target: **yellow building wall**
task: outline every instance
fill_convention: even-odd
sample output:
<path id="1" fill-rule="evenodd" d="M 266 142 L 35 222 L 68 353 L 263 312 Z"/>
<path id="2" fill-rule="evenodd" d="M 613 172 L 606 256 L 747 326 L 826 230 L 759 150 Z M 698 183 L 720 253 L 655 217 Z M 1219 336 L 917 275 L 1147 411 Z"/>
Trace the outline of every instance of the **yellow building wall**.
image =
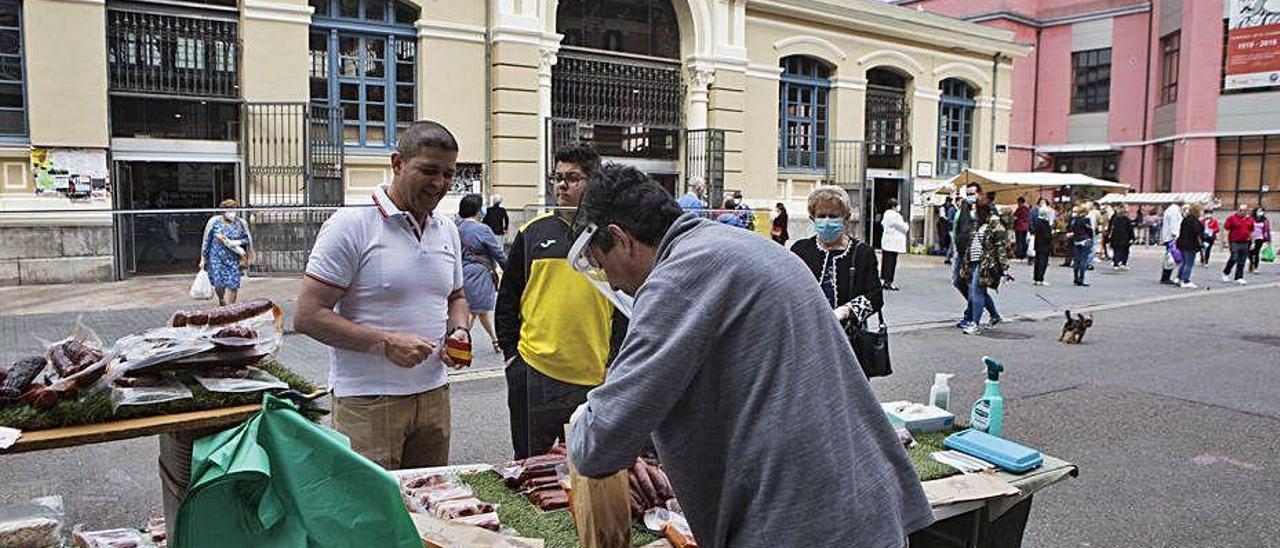
<path id="1" fill-rule="evenodd" d="M 23 4 L 23 34 L 26 72 L 26 93 L 31 141 L 35 146 L 94 147 L 105 148 L 108 144 L 107 62 L 105 28 L 105 4 L 86 1 L 49 0 L 25 0 Z"/>
<path id="2" fill-rule="evenodd" d="M 243 46 L 241 72 L 242 96 L 245 101 L 269 101 L 290 102 L 309 101 L 309 21 L 312 10 L 305 0 L 247 0 L 242 8 L 239 32 Z"/>

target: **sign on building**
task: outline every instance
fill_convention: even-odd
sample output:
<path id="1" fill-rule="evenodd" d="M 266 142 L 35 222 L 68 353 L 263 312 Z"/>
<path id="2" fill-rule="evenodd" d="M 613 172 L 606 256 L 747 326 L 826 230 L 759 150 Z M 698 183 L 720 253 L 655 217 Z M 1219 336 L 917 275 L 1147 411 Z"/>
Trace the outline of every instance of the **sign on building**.
<path id="1" fill-rule="evenodd" d="M 1225 89 L 1240 89 L 1275 86 L 1280 85 L 1280 1 L 1270 0 L 1229 0 L 1228 44 L 1226 58 Z"/>
<path id="2" fill-rule="evenodd" d="M 43 196 L 62 196 L 76 200 L 95 200 L 104 201 L 110 198 L 110 180 L 107 165 L 107 152 L 101 149 L 67 148 L 50 148 L 32 147 L 31 152 L 31 171 L 37 194 Z"/>

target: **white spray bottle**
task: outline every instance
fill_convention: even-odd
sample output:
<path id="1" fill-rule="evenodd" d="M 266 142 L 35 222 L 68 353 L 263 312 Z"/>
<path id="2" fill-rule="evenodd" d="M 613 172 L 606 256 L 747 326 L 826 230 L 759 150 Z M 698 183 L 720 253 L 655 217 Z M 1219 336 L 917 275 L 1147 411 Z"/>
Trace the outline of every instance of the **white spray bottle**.
<path id="1" fill-rule="evenodd" d="M 950 394 L 949 390 L 948 379 L 954 376 L 953 374 L 940 373 L 936 373 L 934 383 L 930 389 L 929 398 L 929 404 L 945 411 L 949 411 L 949 399 Z"/>

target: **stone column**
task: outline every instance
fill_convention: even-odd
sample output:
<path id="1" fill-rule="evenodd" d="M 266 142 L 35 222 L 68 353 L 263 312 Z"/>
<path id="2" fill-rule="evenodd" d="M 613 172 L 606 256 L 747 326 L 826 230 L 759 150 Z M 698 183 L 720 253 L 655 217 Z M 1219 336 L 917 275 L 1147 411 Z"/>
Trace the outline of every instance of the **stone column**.
<path id="1" fill-rule="evenodd" d="M 539 141 L 541 150 L 548 151 L 552 137 L 548 132 L 547 120 L 552 116 L 552 87 L 553 67 L 558 63 L 558 45 L 542 47 L 540 51 L 540 56 L 538 76 L 538 99 Z M 548 158 L 548 154 L 544 152 L 538 158 L 538 174 L 546 174 L 554 169 Z M 546 185 L 540 183 L 537 187 L 537 198 L 540 203 L 545 203 Z"/>
<path id="2" fill-rule="evenodd" d="M 687 68 L 687 80 L 689 92 L 688 101 L 689 106 L 687 114 L 687 129 L 694 130 L 707 128 L 709 108 L 709 87 L 715 80 L 715 70 L 708 67 L 694 65 Z"/>

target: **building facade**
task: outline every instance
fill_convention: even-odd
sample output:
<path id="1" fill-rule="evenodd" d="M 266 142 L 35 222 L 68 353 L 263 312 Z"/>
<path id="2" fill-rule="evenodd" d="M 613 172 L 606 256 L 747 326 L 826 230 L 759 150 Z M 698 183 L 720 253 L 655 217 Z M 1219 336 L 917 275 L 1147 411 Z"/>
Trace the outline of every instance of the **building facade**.
<path id="1" fill-rule="evenodd" d="M 1267 40 L 1242 46 L 1229 38 L 1233 8 L 1246 24 L 1280 24 L 1280 3 L 1236 0 L 898 0 L 896 5 L 944 14 L 1012 31 L 1019 42 L 1035 45 L 1033 54 L 1013 61 L 1015 73 L 1009 166 L 1012 171 L 1048 170 L 1078 172 L 1129 184 L 1136 190 L 1152 192 L 1214 192 L 1226 208 L 1241 202 L 1280 210 L 1280 152 L 1280 63 L 1280 41 Z M 1228 63 L 1241 52 L 1257 58 L 1272 77 L 1246 86 L 1235 83 Z M 1271 49 L 1269 61 L 1250 50 Z"/>
<path id="2" fill-rule="evenodd" d="M 737 189 L 755 206 L 802 199 L 817 184 L 838 184 L 853 189 L 862 209 L 879 210 L 889 197 L 910 198 L 912 185 L 972 167 L 1006 169 L 1015 64 L 1029 52 L 1007 31 L 867 0 L 444 0 L 0 0 L 0 232 L 0 283 L 88 280 L 194 269 L 201 228 L 208 214 L 148 213 L 214 207 L 226 197 L 260 210 L 249 213 L 268 272 L 299 268 L 325 207 L 366 204 L 373 187 L 389 181 L 396 130 L 416 119 L 434 119 L 451 128 L 461 144 L 456 192 L 502 193 L 509 207 L 546 202 L 550 154 L 570 142 L 589 142 L 611 160 L 634 164 L 680 195 L 695 178 L 708 183 L 712 202 Z"/>

